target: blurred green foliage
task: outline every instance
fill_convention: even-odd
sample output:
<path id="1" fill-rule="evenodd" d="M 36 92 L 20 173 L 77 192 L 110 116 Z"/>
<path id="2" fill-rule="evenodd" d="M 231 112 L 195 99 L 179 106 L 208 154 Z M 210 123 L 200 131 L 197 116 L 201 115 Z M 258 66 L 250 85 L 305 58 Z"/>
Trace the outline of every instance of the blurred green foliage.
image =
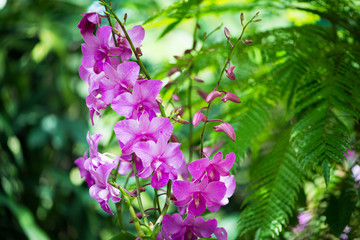
<path id="1" fill-rule="evenodd" d="M 239 95 L 243 103 L 213 104 L 209 118 L 220 118 L 233 124 L 238 139 L 236 144 L 226 140 L 222 152 L 236 151 L 238 161 L 233 171 L 236 175 L 238 187 L 229 204 L 216 214 L 208 214 L 207 217 L 216 216 L 222 226 L 229 226 L 230 239 L 264 239 L 269 238 L 292 239 L 334 239 L 341 234 L 344 226 L 351 225 L 350 239 L 359 237 L 360 212 L 359 190 L 356 186 L 348 163 L 343 163 L 343 150 L 350 147 L 360 153 L 359 138 L 360 30 L 359 1 L 285 0 L 267 1 L 263 0 L 243 1 L 229 0 L 223 1 L 203 0 L 197 10 L 197 1 L 129 0 L 112 2 L 120 17 L 127 11 L 129 26 L 145 22 L 146 34 L 143 49 L 144 61 L 153 78 L 176 82 L 173 88 L 165 89 L 162 94 L 166 106 L 185 107 L 185 120 L 204 105 L 203 99 L 196 94 L 196 90 L 211 91 L 230 48 L 223 35 L 221 24 L 229 28 L 234 40 L 240 31 L 239 14 L 243 10 L 247 19 L 257 11 L 261 11 L 262 22 L 252 25 L 244 38 L 255 41 L 252 45 L 241 47 L 234 56 L 236 81 L 224 80 L 222 87 Z M 74 1 L 64 0 L 38 1 L 11 0 L 0 11 L 0 170 L 1 174 L 0 201 L 0 229 L 5 239 L 109 239 L 120 231 L 116 218 L 103 213 L 96 202 L 88 195 L 88 187 L 80 181 L 73 161 L 84 154 L 87 146 L 85 137 L 89 127 L 88 112 L 85 103 L 87 88 L 78 76 L 77 70 L 81 62 L 81 37 L 76 26 L 92 2 L 88 0 Z M 182 68 L 188 64 L 188 59 L 194 59 L 190 75 L 204 79 L 205 83 L 191 83 L 193 98 L 191 113 L 186 98 L 190 84 L 189 77 L 181 75 L 166 76 L 171 67 Z M 290 232 L 297 223 L 296 214 L 305 209 L 312 210 L 314 218 L 301 233 Z M 182 54 L 192 43 L 191 37 L 196 14 L 200 14 L 197 54 Z M 176 133 L 183 144 L 182 149 L 187 156 L 189 127 L 175 125 Z M 209 124 L 206 145 L 210 146 L 220 141 L 223 135 L 211 131 L 213 125 Z M 102 117 L 106 124 L 95 127 L 112 130 L 111 111 Z M 194 128 L 193 145 L 199 144 L 200 128 Z M 181 97 L 179 102 L 170 101 L 174 91 Z M 208 33 L 220 28 L 204 42 L 204 33 Z M 172 59 L 172 55 L 184 56 L 179 60 Z M 324 176 L 328 184 L 326 188 Z"/>

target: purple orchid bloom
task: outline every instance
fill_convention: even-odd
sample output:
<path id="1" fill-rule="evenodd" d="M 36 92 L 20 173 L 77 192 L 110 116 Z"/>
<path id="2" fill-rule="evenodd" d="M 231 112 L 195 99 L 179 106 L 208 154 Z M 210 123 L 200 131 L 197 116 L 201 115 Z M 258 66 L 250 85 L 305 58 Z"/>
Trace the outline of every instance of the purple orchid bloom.
<path id="1" fill-rule="evenodd" d="M 209 211 L 214 212 L 218 211 L 220 207 L 228 204 L 229 202 L 229 200 L 228 199 L 234 194 L 236 186 L 236 183 L 233 175 L 230 176 L 220 177 L 220 182 L 222 182 L 225 184 L 226 188 L 226 192 L 222 200 L 210 206 L 208 206 Z"/>
<path id="2" fill-rule="evenodd" d="M 177 171 L 182 165 L 184 160 L 182 152 L 179 148 L 180 144 L 178 143 L 167 143 L 168 138 L 163 135 L 161 135 L 156 143 L 152 141 L 144 142 L 139 142 L 133 146 L 133 150 L 135 153 L 141 160 L 144 167 L 143 171 L 138 174 L 139 177 L 144 178 L 149 178 L 152 174 L 151 186 L 157 189 L 164 187 L 168 183 L 169 179 L 173 180 L 177 180 Z"/>
<path id="3" fill-rule="evenodd" d="M 80 173 L 81 178 L 84 178 L 86 183 L 87 183 L 90 188 L 95 182 L 90 173 L 85 167 L 84 165 L 86 160 L 88 159 L 88 151 L 86 151 L 83 157 L 81 157 L 75 160 L 75 164 L 78 166 Z"/>
<path id="4" fill-rule="evenodd" d="M 132 148 L 135 143 L 142 141 L 147 141 L 151 140 L 155 142 L 158 140 L 161 135 L 164 135 L 167 140 L 169 139 L 172 133 L 173 128 L 172 124 L 168 118 L 160 117 L 156 117 L 150 120 L 147 113 L 144 113 L 138 120 L 130 119 L 120 121 L 115 125 L 114 130 L 119 142 L 119 144 L 122 149 L 123 154 L 130 154 L 133 152 Z"/>
<path id="5" fill-rule="evenodd" d="M 178 240 L 193 240 L 199 238 L 197 237 L 204 238 L 210 238 L 212 234 L 216 231 L 217 223 L 216 219 L 210 219 L 206 221 L 201 217 L 195 218 L 193 214 L 189 213 L 185 219 L 182 219 L 181 214 L 176 213 L 171 216 L 167 214 L 164 216 L 162 230 L 162 235 L 165 239 Z"/>
<path id="6" fill-rule="evenodd" d="M 114 187 L 108 183 L 108 179 L 111 172 L 116 166 L 116 164 L 110 164 L 105 164 L 101 165 L 97 168 L 93 174 L 94 174 L 95 180 L 95 184 L 90 187 L 89 192 L 90 196 L 96 200 L 104 211 L 112 215 L 113 215 L 113 213 L 110 208 L 110 207 L 108 202 L 110 198 L 113 202 L 117 202 L 121 200 L 122 199 L 118 197 L 120 193 L 120 190 Z"/>
<path id="7" fill-rule="evenodd" d="M 129 92 L 129 90 L 133 88 L 138 77 L 140 69 L 139 65 L 135 62 L 125 62 L 118 65 L 115 70 L 109 63 L 104 63 L 104 72 L 107 78 L 102 78 L 101 82 L 100 87 L 102 91 L 102 100 L 108 104 L 109 104 L 119 95 L 125 92 Z"/>
<path id="8" fill-rule="evenodd" d="M 197 180 L 194 181 L 197 181 L 204 177 L 206 173 L 209 181 L 210 182 L 214 181 L 218 181 L 220 180 L 220 176 L 227 176 L 230 174 L 229 171 L 232 167 L 235 161 L 235 154 L 232 152 L 226 155 L 225 159 L 223 159 L 223 154 L 219 151 L 214 157 L 212 161 L 209 160 L 209 158 L 203 158 L 195 161 L 189 164 L 188 168 L 191 175 Z"/>
<path id="9" fill-rule="evenodd" d="M 81 49 L 83 54 L 82 64 L 84 68 L 93 68 L 95 73 L 99 73 L 103 70 L 103 66 L 105 62 L 112 63 L 114 64 L 119 62 L 119 59 L 112 56 L 118 56 L 120 55 L 123 61 L 128 60 L 131 56 L 131 52 L 128 48 L 122 47 L 115 47 L 113 40 L 110 36 L 112 30 L 110 26 L 104 26 L 97 29 L 96 36 L 90 35 L 84 39 L 87 43 L 81 45 Z"/>
<path id="10" fill-rule="evenodd" d="M 93 126 L 94 124 L 93 118 L 95 112 L 97 116 L 101 117 L 100 111 L 101 109 L 105 109 L 107 108 L 107 104 L 100 99 L 96 97 L 100 92 L 100 90 L 96 90 L 91 93 L 90 93 L 86 99 L 86 104 L 89 110 L 91 120 Z"/>
<path id="11" fill-rule="evenodd" d="M 96 26 L 100 26 L 101 22 L 101 16 L 96 12 L 89 12 L 91 13 L 86 13 L 80 14 L 84 16 L 80 21 L 78 25 L 78 27 L 80 30 L 80 32 L 85 41 L 88 37 L 90 34 L 90 37 L 93 33 L 96 27 Z"/>
<path id="12" fill-rule="evenodd" d="M 90 136 L 88 132 L 87 139 L 89 146 L 89 151 L 86 151 L 83 157 L 76 160 L 75 162 L 78 166 L 80 171 L 81 177 L 85 177 L 85 180 L 90 188 L 89 190 L 90 196 L 98 201 L 103 210 L 109 213 L 109 214 L 113 214 L 110 209 L 108 202 L 110 198 L 115 202 L 120 201 L 119 195 L 120 191 L 109 184 L 108 183 L 108 179 L 111 172 L 117 165 L 119 158 L 113 159 L 107 156 L 112 154 L 105 153 L 103 154 L 98 152 L 98 145 L 100 140 L 102 136 L 101 134 L 95 134 Z M 89 157 L 86 156 L 89 154 Z"/>
<path id="13" fill-rule="evenodd" d="M 141 43 L 143 40 L 145 35 L 145 31 L 143 27 L 141 25 L 137 25 L 132 28 L 133 29 L 127 30 L 127 32 L 135 48 L 139 48 L 141 47 Z M 122 29 L 118 23 L 119 22 L 116 22 L 115 27 L 120 33 L 121 36 L 118 36 L 117 42 L 118 40 L 118 46 L 123 46 L 129 49 L 131 49 L 131 47 L 128 41 L 125 37 L 125 35 Z"/>
<path id="14" fill-rule="evenodd" d="M 160 80 L 141 80 L 135 82 L 134 88 L 132 93 L 126 92 L 120 95 L 113 100 L 111 107 L 119 114 L 127 118 L 138 119 L 143 112 L 147 112 L 150 118 L 156 117 L 156 113 L 160 112 L 158 105 L 156 101 L 156 98 L 159 93 L 161 89 L 162 83 Z"/>
<path id="15" fill-rule="evenodd" d="M 173 193 L 177 200 L 175 203 L 176 206 L 181 207 L 188 206 L 188 210 L 195 215 L 199 215 L 203 213 L 207 207 L 208 207 L 221 202 L 225 195 L 227 190 L 225 184 L 222 182 L 216 181 L 212 182 L 208 182 L 207 178 L 205 178 L 199 183 L 190 182 L 184 181 L 175 181 L 173 185 Z M 211 211 L 213 210 L 207 208 Z"/>

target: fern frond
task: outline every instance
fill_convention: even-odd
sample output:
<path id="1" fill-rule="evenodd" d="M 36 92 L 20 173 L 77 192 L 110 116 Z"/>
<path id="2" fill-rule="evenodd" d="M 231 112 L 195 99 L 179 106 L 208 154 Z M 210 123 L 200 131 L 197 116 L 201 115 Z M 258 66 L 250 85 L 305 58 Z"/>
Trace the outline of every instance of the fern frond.
<path id="1" fill-rule="evenodd" d="M 251 172 L 251 180 L 252 184 L 247 190 L 248 196 L 243 204 L 243 209 L 239 217 L 238 227 L 241 236 L 247 235 L 251 235 L 272 236 L 278 235 L 281 231 L 283 227 L 288 221 L 289 217 L 292 213 L 299 189 L 301 185 L 303 175 L 298 166 L 295 153 L 289 141 L 289 130 L 287 133 L 278 140 L 271 152 L 253 166 Z"/>

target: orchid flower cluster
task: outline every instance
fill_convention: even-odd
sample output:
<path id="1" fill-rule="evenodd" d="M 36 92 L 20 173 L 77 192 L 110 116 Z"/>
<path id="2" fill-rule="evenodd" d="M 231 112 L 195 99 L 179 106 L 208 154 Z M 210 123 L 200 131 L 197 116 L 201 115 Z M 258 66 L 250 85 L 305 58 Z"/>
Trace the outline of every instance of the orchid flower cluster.
<path id="1" fill-rule="evenodd" d="M 88 84 L 89 94 L 86 99 L 86 104 L 89 110 L 91 122 L 94 126 L 94 115 L 101 116 L 101 110 L 110 107 L 124 119 L 115 124 L 114 131 L 122 152 L 121 156 L 98 152 L 98 147 L 102 134 L 87 135 L 89 150 L 75 161 L 79 169 L 81 177 L 84 178 L 89 187 L 89 195 L 96 200 L 105 212 L 113 214 L 109 204 L 110 198 L 115 204 L 124 199 L 128 207 L 139 238 L 162 239 L 187 239 L 210 238 L 213 234 L 219 239 L 227 239 L 227 233 L 225 229 L 217 226 L 217 219 L 206 220 L 201 216 L 207 208 L 212 213 L 228 203 L 235 190 L 236 183 L 229 171 L 235 163 L 235 155 L 232 151 L 224 157 L 223 152 L 217 152 L 212 160 L 203 154 L 203 144 L 201 144 L 201 158 L 188 164 L 187 163 L 180 148 L 180 143 L 171 141 L 173 134 L 173 124 L 165 113 L 159 93 L 162 87 L 162 81 L 151 79 L 141 61 L 141 44 L 146 33 L 140 24 L 129 30 L 125 29 L 126 15 L 122 23 L 113 11 L 112 6 L 104 1 L 99 1 L 106 9 L 104 17 L 94 12 L 84 14 L 78 26 L 85 43 L 81 45 L 83 57 L 79 71 L 80 78 Z M 148 180 L 155 193 L 155 209 L 143 209 L 141 193 L 147 190 L 140 183 L 139 178 Z M 233 93 L 217 90 L 220 80 L 216 88 L 206 98 L 207 103 L 224 94 L 222 98 L 224 102 L 228 100 L 239 103 L 239 98 Z M 136 182 L 136 189 L 131 192 L 126 189 L 126 184 L 122 186 L 116 183 L 117 174 L 132 176 Z M 215 127 L 215 131 L 223 131 L 235 142 L 235 132 L 229 123 L 223 122 Z M 193 116 L 193 125 L 197 126 L 200 121 L 208 122 L 216 120 L 208 120 L 200 111 Z M 158 198 L 158 190 L 166 192 L 166 201 L 161 210 Z M 229 56 L 226 65 L 230 65 L 225 73 L 231 80 L 235 78 Z M 102 18 L 107 18 L 111 24 L 111 17 L 117 21 L 114 27 L 101 25 Z M 172 215 L 167 214 L 171 200 L 180 212 Z M 159 218 L 154 213 L 154 223 L 148 220 L 147 210 L 159 211 Z M 137 198 L 140 212 L 136 213 L 131 203 L 132 196 Z M 129 61 L 133 53 L 138 62 Z M 140 75 L 140 68 L 146 76 Z M 161 189 L 167 187 L 166 191 Z"/>

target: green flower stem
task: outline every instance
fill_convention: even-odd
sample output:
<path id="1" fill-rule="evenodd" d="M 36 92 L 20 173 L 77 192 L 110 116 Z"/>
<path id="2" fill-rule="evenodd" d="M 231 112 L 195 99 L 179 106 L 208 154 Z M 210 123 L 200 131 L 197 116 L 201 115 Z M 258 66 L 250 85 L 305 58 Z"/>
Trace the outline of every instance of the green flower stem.
<path id="1" fill-rule="evenodd" d="M 103 6 L 104 5 L 107 10 L 107 12 L 111 13 L 111 16 L 114 17 L 121 27 L 124 33 L 126 38 L 128 41 L 140 67 L 143 72 L 148 80 L 152 79 L 151 78 L 141 60 L 139 55 L 134 46 L 131 39 L 128 34 L 123 24 L 117 16 L 113 10 L 105 1 L 106 0 L 100 0 Z M 158 102 L 158 104 L 161 114 L 162 117 L 166 117 L 166 114 L 163 107 L 161 103 Z"/>
<path id="2" fill-rule="evenodd" d="M 107 16 L 107 20 L 108 18 L 109 25 L 112 29 L 112 36 L 115 46 L 118 47 L 118 44 L 116 40 L 115 35 L 112 24 L 111 20 L 108 14 Z M 122 63 L 121 56 L 117 57 L 119 58 L 120 63 Z M 105 7 L 108 12 L 108 9 L 105 5 Z"/>
<path id="3" fill-rule="evenodd" d="M 167 189 L 166 198 L 165 204 L 161 213 L 154 226 L 154 230 L 158 231 L 158 229 L 160 225 L 161 224 L 164 217 L 167 212 L 170 205 L 170 201 L 172 186 L 172 182 L 170 179 L 167 185 Z M 152 235 L 155 236 L 158 234 L 156 233 Z"/>
<path id="4" fill-rule="evenodd" d="M 133 222 L 139 236 L 141 237 L 145 235 L 142 229 L 141 228 L 140 222 L 136 215 L 136 213 L 131 203 L 129 196 L 121 186 L 113 182 L 110 182 L 108 183 L 115 187 L 119 189 L 122 193 L 123 198 L 124 198 L 126 203 L 128 206 L 130 214 L 133 219 Z"/>
<path id="5" fill-rule="evenodd" d="M 251 20 L 246 23 L 243 27 L 242 31 L 239 38 L 237 40 L 235 44 L 231 49 L 228 57 L 225 62 L 224 67 L 223 67 L 221 72 L 216 86 L 214 89 L 215 91 L 219 86 L 221 81 L 224 73 L 228 64 L 229 64 L 232 57 L 238 44 L 241 42 L 243 35 L 247 27 L 258 15 L 258 13 L 256 13 Z M 201 139 L 201 149 L 200 151 L 201 157 L 204 157 L 203 150 L 204 135 L 207 122 L 208 121 L 205 121 L 203 127 L 202 132 L 200 137 Z M 211 103 L 211 101 L 208 105 L 206 113 L 206 119 L 207 119 L 209 114 Z"/>
<path id="6" fill-rule="evenodd" d="M 122 218 L 122 208 L 123 198 L 123 194 L 121 194 L 121 199 L 120 201 L 116 203 L 116 208 L 121 229 L 122 232 L 126 232 L 125 226 Z M 126 188 L 129 180 L 131 176 L 132 172 L 132 170 L 127 177 L 123 186 L 125 187 L 123 188 Z M 116 181 L 116 177 L 114 181 L 115 183 Z M 117 170 L 119 166 L 120 165 L 118 165 Z M 120 161 L 119 162 L 120 164 Z"/>
<path id="7" fill-rule="evenodd" d="M 154 204 L 155 208 L 157 208 L 159 212 L 159 214 L 161 214 L 160 205 L 158 194 L 158 190 L 154 188 Z M 154 213 L 154 218 L 156 218 L 156 210 Z"/>
<path id="8" fill-rule="evenodd" d="M 137 191 L 136 196 L 139 206 L 140 211 L 145 224 L 146 225 L 148 226 L 148 220 L 146 214 L 145 214 L 141 198 L 140 191 L 140 186 L 139 177 L 137 176 L 137 172 L 136 168 L 134 155 L 132 155 L 132 163 L 133 171 L 135 176 L 136 184 L 136 189 Z"/>
<path id="9" fill-rule="evenodd" d="M 117 215 L 122 232 L 123 231 L 125 231 L 125 228 L 122 217 L 122 213 L 120 212 L 122 212 L 121 207 L 122 202 L 121 201 L 123 200 L 118 201 L 120 202 L 115 203 L 116 207 Z M 119 163 L 118 163 L 116 168 L 115 171 L 113 178 L 113 182 L 116 182 L 117 177 L 118 173 L 118 171 L 120 164 L 120 160 Z"/>

